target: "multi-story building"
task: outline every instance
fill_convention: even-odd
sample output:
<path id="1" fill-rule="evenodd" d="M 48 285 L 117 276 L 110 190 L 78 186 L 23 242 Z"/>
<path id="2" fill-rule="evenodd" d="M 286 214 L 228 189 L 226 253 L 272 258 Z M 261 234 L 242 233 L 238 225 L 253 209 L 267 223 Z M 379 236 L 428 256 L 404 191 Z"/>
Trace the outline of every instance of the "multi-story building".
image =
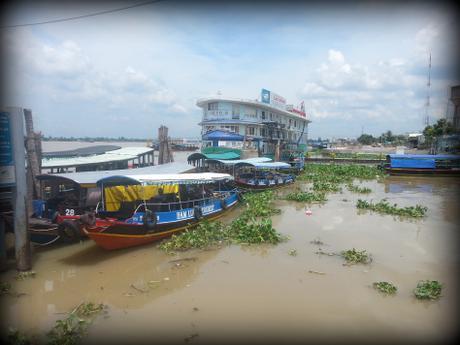
<path id="1" fill-rule="evenodd" d="M 203 147 L 214 146 L 223 146 L 237 148 L 245 147 L 258 149 L 260 155 L 274 154 L 277 143 L 281 150 L 288 149 L 306 148 L 308 133 L 308 125 L 311 121 L 306 118 L 303 101 L 299 110 L 287 104 L 284 98 L 268 90 L 262 89 L 260 100 L 236 99 L 217 96 L 198 100 L 196 105 L 203 109 L 203 115 L 201 123 L 202 129 L 202 139 Z"/>

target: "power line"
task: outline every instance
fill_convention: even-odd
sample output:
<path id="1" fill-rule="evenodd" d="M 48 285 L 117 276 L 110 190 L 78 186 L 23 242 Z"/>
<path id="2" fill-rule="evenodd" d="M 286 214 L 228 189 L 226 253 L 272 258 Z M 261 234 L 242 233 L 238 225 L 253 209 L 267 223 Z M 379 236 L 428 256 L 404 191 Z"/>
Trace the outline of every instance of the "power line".
<path id="1" fill-rule="evenodd" d="M 0 29 L 11 28 L 21 27 L 34 26 L 46 24 L 56 23 L 75 20 L 91 17 L 122 11 L 137 7 L 148 5 L 160 2 L 166 0 L 152 0 L 119 8 L 92 13 L 84 15 L 58 19 L 46 21 L 30 23 L 18 24 L 4 26 L 0 26 Z"/>

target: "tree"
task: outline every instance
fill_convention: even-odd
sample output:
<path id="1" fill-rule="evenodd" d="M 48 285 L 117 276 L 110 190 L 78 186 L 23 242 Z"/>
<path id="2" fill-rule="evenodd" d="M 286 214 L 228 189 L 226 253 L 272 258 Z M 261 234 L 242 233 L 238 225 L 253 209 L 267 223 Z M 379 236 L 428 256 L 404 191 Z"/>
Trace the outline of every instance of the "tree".
<path id="1" fill-rule="evenodd" d="M 370 145 L 376 142 L 376 138 L 369 134 L 363 134 L 356 140 L 361 144 L 366 145 Z"/>
<path id="2" fill-rule="evenodd" d="M 426 142 L 430 144 L 437 138 L 443 135 L 452 134 L 455 132 L 453 125 L 448 121 L 443 118 L 438 120 L 435 124 L 427 126 L 425 128 L 423 131 L 423 135 L 425 136 Z"/>

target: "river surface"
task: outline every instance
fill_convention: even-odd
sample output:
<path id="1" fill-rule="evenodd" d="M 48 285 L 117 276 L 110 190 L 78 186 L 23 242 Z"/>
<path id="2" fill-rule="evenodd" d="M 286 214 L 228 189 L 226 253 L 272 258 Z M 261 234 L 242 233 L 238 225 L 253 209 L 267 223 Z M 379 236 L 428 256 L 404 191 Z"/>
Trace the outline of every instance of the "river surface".
<path id="1" fill-rule="evenodd" d="M 37 276 L 20 281 L 14 279 L 16 272 L 11 270 L 1 274 L 1 280 L 10 282 L 14 291 L 27 294 L 20 297 L 1 296 L 3 334 L 9 326 L 30 334 L 44 334 L 52 328 L 55 322 L 84 301 L 107 304 L 109 315 L 97 317 L 83 343 L 143 343 L 172 342 L 208 343 L 218 341 L 274 342 L 311 341 L 315 343 L 343 342 L 436 343 L 450 339 L 458 327 L 459 277 L 460 272 L 458 242 L 460 181 L 454 178 L 430 177 L 387 177 L 383 182 L 365 181 L 358 184 L 370 187 L 374 192 L 365 196 L 351 193 L 344 187 L 342 193 L 328 194 L 328 202 L 323 205 L 309 205 L 279 199 L 274 203 L 283 212 L 272 217 L 275 229 L 291 238 L 279 245 L 227 246 L 205 250 L 191 250 L 172 255 L 165 253 L 155 244 L 109 252 L 97 247 L 90 239 L 77 244 L 35 249 L 33 268 Z M 369 212 L 358 212 L 355 205 L 358 198 L 377 201 L 384 198 L 401 206 L 420 204 L 428 207 L 427 217 L 420 220 L 410 220 Z M 412 295 L 418 280 L 438 280 L 443 284 L 442 297 L 436 301 L 419 301 Z M 374 259 L 370 264 L 346 266 L 340 256 L 318 255 L 316 251 L 335 253 L 352 248 L 369 251 Z M 371 288 L 375 281 L 390 281 L 398 287 L 397 295 L 386 296 Z M 238 206 L 222 217 L 221 221 L 230 222 L 242 211 Z M 297 181 L 293 186 L 278 190 L 280 196 L 294 188 L 305 188 L 306 182 Z M 323 241 L 323 245 L 312 244 L 314 240 Z M 306 208 L 311 208 L 312 215 L 305 214 Z M 296 257 L 289 254 L 294 248 L 297 252 Z"/>

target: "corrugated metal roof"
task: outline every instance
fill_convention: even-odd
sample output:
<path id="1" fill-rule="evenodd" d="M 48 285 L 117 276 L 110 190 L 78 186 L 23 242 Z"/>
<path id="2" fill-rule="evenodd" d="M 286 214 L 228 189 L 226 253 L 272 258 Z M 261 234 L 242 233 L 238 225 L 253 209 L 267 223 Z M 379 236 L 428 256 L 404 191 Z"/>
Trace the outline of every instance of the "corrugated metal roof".
<path id="1" fill-rule="evenodd" d="M 38 175 L 36 179 L 47 180 L 62 178 L 72 181 L 81 185 L 84 184 L 96 184 L 97 181 L 105 177 L 120 175 L 132 176 L 135 175 L 158 174 L 181 174 L 194 168 L 185 163 L 176 162 L 160 165 L 131 169 L 122 169 L 114 170 L 96 171 L 80 172 L 57 174 L 46 174 Z"/>
<path id="2" fill-rule="evenodd" d="M 233 180 L 233 176 L 225 173 L 215 173 L 207 172 L 205 173 L 196 173 L 174 174 L 158 174 L 136 175 L 119 175 L 106 177 L 97 181 L 97 185 L 105 184 L 113 185 L 120 184 L 124 184 L 128 182 L 137 183 L 144 185 L 180 184 L 207 184 L 219 181 Z"/>
<path id="3" fill-rule="evenodd" d="M 148 147 L 126 147 L 97 155 L 81 157 L 64 158 L 60 158 L 42 159 L 42 168 L 48 168 L 71 167 L 85 165 L 97 164 L 111 162 L 121 161 L 125 161 L 138 158 L 138 156 L 148 153 L 153 151 L 153 149 Z"/>

